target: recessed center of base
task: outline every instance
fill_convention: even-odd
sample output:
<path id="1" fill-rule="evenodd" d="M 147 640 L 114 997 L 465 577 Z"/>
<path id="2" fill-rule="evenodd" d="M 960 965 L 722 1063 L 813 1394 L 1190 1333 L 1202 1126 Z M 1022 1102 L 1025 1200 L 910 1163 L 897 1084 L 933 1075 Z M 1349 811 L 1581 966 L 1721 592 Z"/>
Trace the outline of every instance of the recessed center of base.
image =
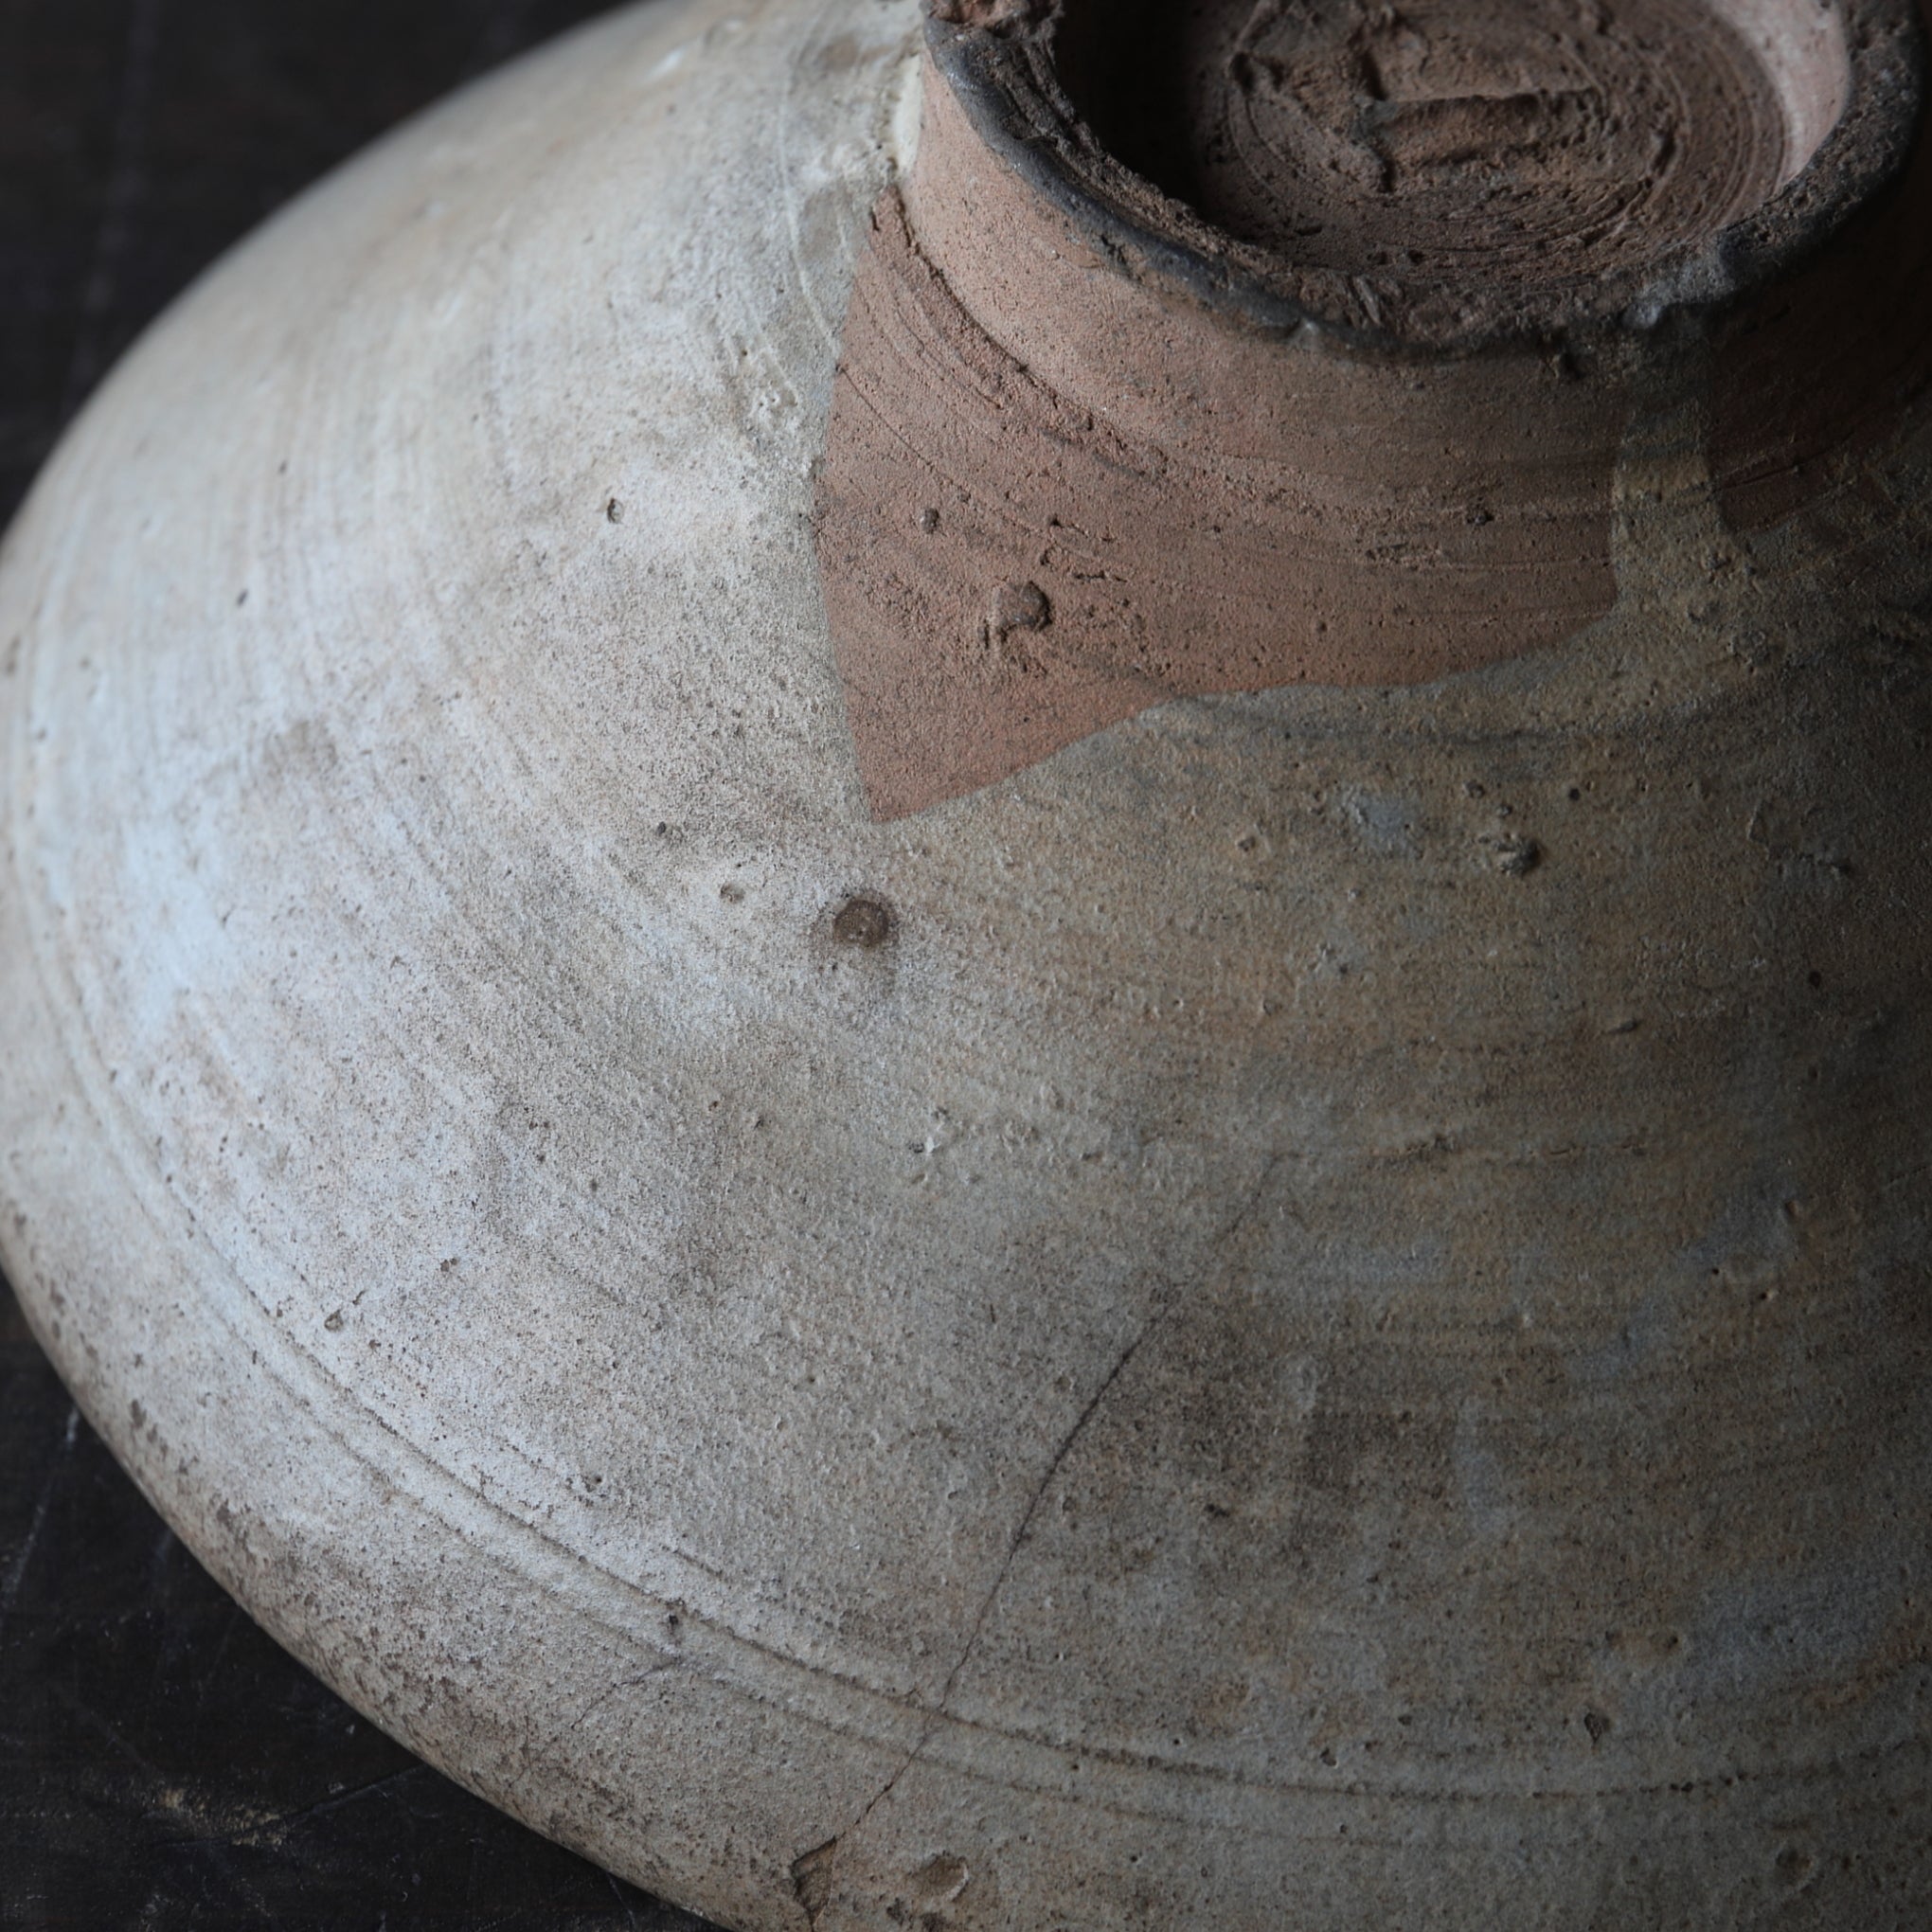
<path id="1" fill-rule="evenodd" d="M 1839 118 L 1852 70 L 1838 14 L 1809 0 L 1415 0 L 1387 5 L 1367 0 L 1118 0 L 1065 9 L 1058 64 L 1074 104 L 1110 152 L 1227 233 L 1305 268 L 1368 277 L 1480 281 L 1492 297 L 1589 280 L 1695 249 L 1760 206 L 1798 172 Z"/>

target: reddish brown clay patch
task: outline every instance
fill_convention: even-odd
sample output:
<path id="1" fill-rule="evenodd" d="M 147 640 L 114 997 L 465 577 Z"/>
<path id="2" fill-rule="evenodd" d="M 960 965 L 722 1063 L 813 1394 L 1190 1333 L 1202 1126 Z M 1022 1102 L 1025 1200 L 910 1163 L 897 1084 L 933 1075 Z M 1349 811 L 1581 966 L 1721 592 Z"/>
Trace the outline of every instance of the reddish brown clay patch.
<path id="1" fill-rule="evenodd" d="M 897 193 L 882 200 L 852 298 L 819 498 L 817 534 L 827 604 L 863 779 L 875 814 L 889 819 L 985 786 L 1166 699 L 1300 683 L 1392 685 L 1426 682 L 1570 635 L 1615 601 L 1609 549 L 1611 476 L 1625 405 L 1539 354 L 1423 364 L 1262 336 L 1094 264 L 990 159 L 974 164 L 957 108 L 935 82 L 921 163 L 954 189 L 942 206 L 921 198 L 918 240 Z M 1019 318 L 1013 348 L 996 341 L 961 298 L 975 283 L 985 309 Z M 924 244 L 935 230 L 949 268 L 941 275 Z"/>
<path id="2" fill-rule="evenodd" d="M 1670 409 L 1708 380 L 1700 331 L 1655 328 L 1675 302 L 1716 302 L 1734 265 L 1772 262 L 1836 223 L 1902 153 L 1910 112 L 1834 122 L 1866 45 L 1798 34 L 1777 62 L 1715 13 L 1688 95 L 1643 36 L 1601 31 L 1583 58 L 1537 9 L 1503 17 L 1443 0 L 1391 40 L 1379 14 L 1336 41 L 1305 23 L 1279 47 L 1241 8 L 1198 9 L 1205 38 L 1164 67 L 1108 10 L 1011 7 L 988 27 L 974 9 L 939 9 L 916 169 L 877 205 L 850 306 L 814 520 L 827 609 L 863 783 L 875 815 L 895 818 L 989 785 L 1163 701 L 1300 684 L 1390 687 L 1426 684 L 1568 638 L 1613 607 L 1612 494 L 1632 412 Z M 1806 448 L 1840 442 L 1846 398 L 1774 412 L 1790 436 L 1755 432 L 1750 367 L 1767 357 L 1793 396 L 1809 380 L 1791 317 L 1778 311 L 1714 399 L 1716 483 L 1744 523 L 1784 514 Z M 1123 168 L 1046 80 L 1061 34 L 1100 122 L 1154 126 L 1144 93 L 1173 94 L 1186 151 Z M 1330 98 L 1336 130 L 1291 115 Z M 1370 78 L 1367 105 L 1330 80 Z M 1889 66 L 1865 91 L 1889 100 Z"/>

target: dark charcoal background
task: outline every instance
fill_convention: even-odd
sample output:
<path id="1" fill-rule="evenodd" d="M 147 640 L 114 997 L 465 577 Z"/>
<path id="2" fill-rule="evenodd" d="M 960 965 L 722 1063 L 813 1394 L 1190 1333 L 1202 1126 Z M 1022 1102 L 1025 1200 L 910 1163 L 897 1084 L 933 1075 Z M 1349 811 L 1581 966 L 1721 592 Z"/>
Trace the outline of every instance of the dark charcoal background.
<path id="1" fill-rule="evenodd" d="M 141 1498 L 75 1411 L 0 1282 L 0 1925 L 110 1932 L 121 1927 L 565 1927 L 703 1932 L 692 1917 L 661 1905 L 491 1811 L 361 1721 L 267 1638 L 223 1595 Z M 196 273 L 292 193 L 392 123 L 475 73 L 600 9 L 592 0 L 0 0 L 0 524 L 9 519 L 62 426 L 131 339 Z"/>

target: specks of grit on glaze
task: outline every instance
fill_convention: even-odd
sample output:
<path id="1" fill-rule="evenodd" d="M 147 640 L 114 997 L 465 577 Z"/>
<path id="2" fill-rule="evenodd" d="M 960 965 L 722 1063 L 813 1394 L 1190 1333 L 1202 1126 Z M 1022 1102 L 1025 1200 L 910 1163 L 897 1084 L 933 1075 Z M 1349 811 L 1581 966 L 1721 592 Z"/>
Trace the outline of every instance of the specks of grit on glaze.
<path id="1" fill-rule="evenodd" d="M 322 191 L 203 287 L 110 386 L 33 500 L 0 566 L 7 891 L 0 895 L 0 1246 L 56 1359 L 143 1484 L 251 1608 L 381 1722 L 520 1816 L 738 1928 L 1277 1927 L 1286 1897 L 1323 1927 L 1607 1923 L 1839 1927 L 1927 1893 L 1927 1014 L 1925 436 L 1908 410 L 1746 541 L 1724 523 L 1694 408 L 1633 426 L 1610 494 L 1616 604 L 1575 643 L 1417 690 L 1300 689 L 1165 705 L 917 818 L 875 824 L 855 764 L 808 528 L 847 292 L 878 200 L 916 20 L 872 0 L 730 10 L 698 3 L 627 15 L 457 103 Z"/>

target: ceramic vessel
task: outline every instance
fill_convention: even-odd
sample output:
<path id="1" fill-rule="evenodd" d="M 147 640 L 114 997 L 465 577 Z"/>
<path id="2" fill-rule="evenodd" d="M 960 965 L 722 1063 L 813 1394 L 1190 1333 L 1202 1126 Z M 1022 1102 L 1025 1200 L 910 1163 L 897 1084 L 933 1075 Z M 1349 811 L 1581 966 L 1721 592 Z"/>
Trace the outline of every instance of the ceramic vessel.
<path id="1" fill-rule="evenodd" d="M 1907 1926 L 1932 1910 L 1932 861 L 1927 257 L 1917 21 L 1880 0 L 1645 0 L 1607 9 L 1094 6 L 853 0 L 653 0 L 472 89 L 309 194 L 201 284 L 116 372 L 54 460 L 0 554 L 0 1257 L 84 1409 L 178 1531 L 259 1619 L 365 1712 L 480 1793 L 615 1869 L 737 1928 Z"/>

